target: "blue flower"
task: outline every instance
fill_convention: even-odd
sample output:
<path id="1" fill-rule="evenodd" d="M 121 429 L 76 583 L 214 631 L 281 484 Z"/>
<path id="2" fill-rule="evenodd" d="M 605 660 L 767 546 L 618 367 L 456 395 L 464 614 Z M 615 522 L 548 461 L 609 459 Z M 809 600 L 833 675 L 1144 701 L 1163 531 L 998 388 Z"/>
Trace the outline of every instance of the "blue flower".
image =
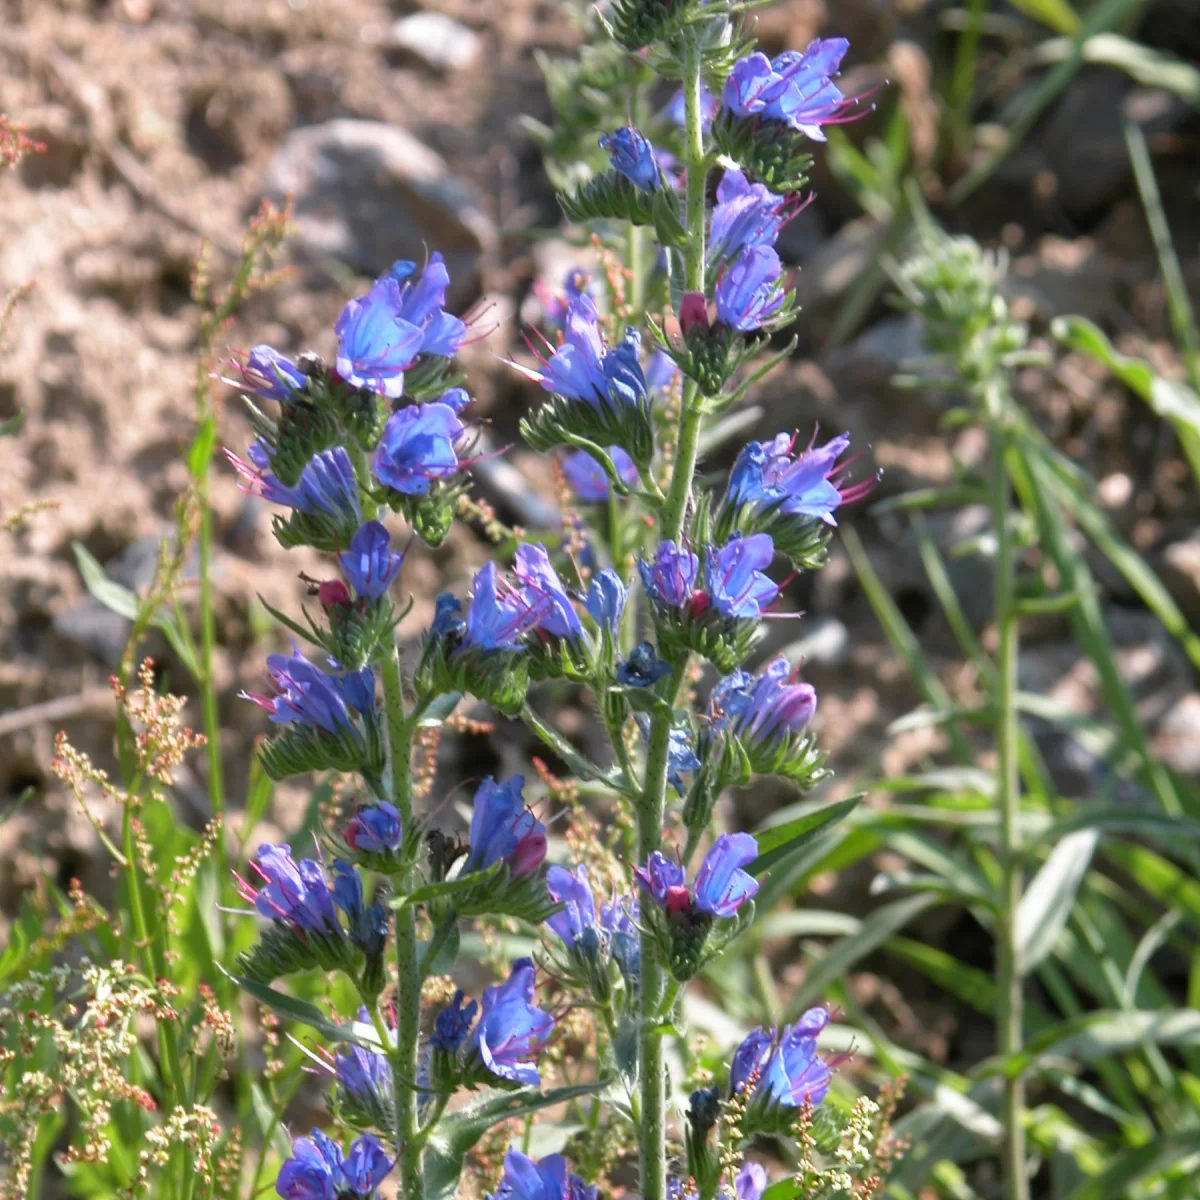
<path id="1" fill-rule="evenodd" d="M 375 805 L 361 808 L 348 823 L 345 832 L 345 840 L 353 849 L 366 853 L 381 853 L 400 848 L 403 832 L 399 813 L 396 807 L 385 801 Z"/>
<path id="2" fill-rule="evenodd" d="M 641 190 L 653 191 L 660 187 L 659 169 L 653 146 L 638 130 L 631 126 L 626 126 L 599 138 L 599 147 L 609 151 L 613 168 Z"/>
<path id="3" fill-rule="evenodd" d="M 337 1080 L 349 1097 L 361 1108 L 371 1111 L 388 1102 L 393 1097 L 394 1087 L 392 1070 L 386 1055 L 368 1050 L 358 1045 L 350 1044 L 339 1048 L 334 1065 Z M 358 1020 L 366 1024 L 370 1019 L 367 1009 L 363 1006 L 358 1013 Z"/>
<path id="4" fill-rule="evenodd" d="M 732 917 L 744 902 L 754 896 L 759 888 L 759 883 L 742 868 L 758 858 L 757 841 L 749 833 L 720 834 L 703 861 L 692 890 L 693 904 L 696 909 L 718 918 Z"/>
<path id="5" fill-rule="evenodd" d="M 433 482 L 450 478 L 461 468 L 456 447 L 464 432 L 464 427 L 452 405 L 439 401 L 434 403 L 411 405 L 393 413 L 386 423 L 374 460 L 374 473 L 381 482 L 399 492 L 410 495 L 425 495 Z"/>
<path id="6" fill-rule="evenodd" d="M 612 955 L 624 977 L 632 983 L 636 983 L 640 975 L 640 953 L 641 949 L 640 932 L 637 924 L 640 913 L 636 895 L 623 895 L 601 904 L 599 927 L 609 940 Z"/>
<path id="7" fill-rule="evenodd" d="M 765 245 L 753 245 L 743 250 L 722 272 L 715 287 L 715 300 L 718 316 L 724 324 L 740 332 L 749 332 L 764 326 L 782 307 L 786 292 L 777 286 L 782 272 L 782 266 L 778 255 L 772 247 Z"/>
<path id="8" fill-rule="evenodd" d="M 366 295 L 348 301 L 334 326 L 339 342 L 336 359 L 336 369 L 341 378 L 355 386 L 367 388 L 394 399 L 403 394 L 403 373 L 412 363 L 421 349 L 424 336 L 422 329 L 401 316 L 402 298 L 399 283 L 391 276 L 378 279 Z"/>
<path id="9" fill-rule="evenodd" d="M 546 882 L 549 893 L 555 902 L 564 904 L 564 908 L 550 917 L 546 923 L 561 939 L 569 949 L 573 949 L 586 930 L 595 927 L 597 916 L 593 894 L 588 880 L 586 866 L 578 865 L 573 872 L 559 865 L 552 865 L 547 871 Z"/>
<path id="10" fill-rule="evenodd" d="M 451 637 L 461 637 L 466 631 L 466 622 L 462 615 L 462 604 L 453 593 L 443 592 L 438 595 L 435 601 L 435 615 L 430 627 L 430 634 L 439 640 Z"/>
<path id="11" fill-rule="evenodd" d="M 615 637 L 624 609 L 628 594 L 628 590 L 617 573 L 610 569 L 603 569 L 594 576 L 590 583 L 584 603 L 587 612 L 602 630 L 607 629 L 611 636 Z"/>
<path id="12" fill-rule="evenodd" d="M 363 951 L 369 958 L 376 959 L 383 953 L 389 929 L 388 910 L 377 904 L 366 907 L 361 877 L 354 867 L 338 859 L 332 861 L 332 871 L 334 876 L 333 895 L 335 905 L 345 913 L 348 919 L 348 931 L 352 943 Z"/>
<path id="13" fill-rule="evenodd" d="M 258 889 L 238 877 L 239 891 L 243 898 L 252 903 L 261 915 L 297 930 L 319 933 L 341 934 L 332 895 L 320 864 L 313 859 L 303 859 L 297 864 L 292 858 L 289 846 L 267 845 L 260 846 L 251 865 L 265 885 Z"/>
<path id="14" fill-rule="evenodd" d="M 358 485 L 348 453 L 342 446 L 317 453 L 305 467 L 297 484 L 293 487 L 282 484 L 271 471 L 271 455 L 262 441 L 254 441 L 247 451 L 248 463 L 227 450 L 225 454 L 242 479 L 246 489 L 270 502 L 280 504 L 303 513 L 326 515 L 341 523 L 358 525 L 362 519 Z"/>
<path id="15" fill-rule="evenodd" d="M 522 585 L 525 593 L 537 598 L 534 603 L 544 611 L 536 627 L 550 635 L 561 638 L 572 639 L 582 635 L 582 625 L 573 605 L 550 561 L 548 553 L 541 544 L 524 544 L 517 549 L 512 572 Z"/>
<path id="16" fill-rule="evenodd" d="M 628 329 L 617 347 L 606 348 L 599 329 L 599 315 L 591 298 L 584 293 L 568 303 L 563 341 L 542 364 L 542 370 L 511 363 L 517 370 L 547 390 L 571 400 L 582 401 L 597 407 L 645 404 L 647 397 L 646 381 L 640 362 L 640 334 L 634 329 Z"/>
<path id="17" fill-rule="evenodd" d="M 714 918 L 728 918 L 734 916 L 740 907 L 757 893 L 759 885 L 755 879 L 742 869 L 758 856 L 757 842 L 750 834 L 721 834 L 705 857 L 692 888 L 688 889 L 683 865 L 672 862 L 658 851 L 653 852 L 644 867 L 635 867 L 634 873 L 640 885 L 668 914 L 702 913 Z"/>
<path id="18" fill-rule="evenodd" d="M 710 714 L 716 731 L 729 726 L 743 739 L 765 745 L 802 733 L 815 712 L 817 703 L 816 691 L 810 684 L 797 682 L 787 659 L 780 657 L 771 661 L 757 677 L 739 670 L 724 678 L 714 687 L 710 700 Z"/>
<path id="19" fill-rule="evenodd" d="M 540 1085 L 540 1076 L 534 1063 L 553 1032 L 554 1018 L 534 1005 L 534 965 L 528 958 L 514 961 L 509 979 L 502 984 L 485 989 L 482 1000 L 482 1011 L 470 1043 L 486 1067 L 494 1076 L 527 1086 Z"/>
<path id="20" fill-rule="evenodd" d="M 838 435 L 819 448 L 813 445 L 793 456 L 795 436 L 781 433 L 768 443 L 750 442 L 739 454 L 731 474 L 727 492 L 728 502 L 735 505 L 747 504 L 785 514 L 820 520 L 829 525 L 837 525 L 833 512 L 843 504 L 859 500 L 871 491 L 876 481 L 874 477 L 847 486 L 839 477 L 850 464 L 837 462 L 850 446 L 849 434 Z"/>
<path id="21" fill-rule="evenodd" d="M 277 1178 L 276 1193 L 285 1200 L 375 1200 L 377 1187 L 390 1172 L 393 1164 L 376 1138 L 368 1133 L 352 1143 L 349 1155 L 344 1155 L 340 1146 L 321 1131 L 314 1129 L 310 1138 L 299 1138 L 293 1144 L 293 1157 L 284 1163 Z"/>
<path id="22" fill-rule="evenodd" d="M 640 559 L 638 565 L 644 589 L 650 600 L 657 605 L 667 608 L 681 608 L 691 597 L 699 565 L 698 557 L 685 547 L 677 547 L 674 541 L 667 540 L 658 545 L 652 564 Z"/>
<path id="23" fill-rule="evenodd" d="M 472 585 L 472 597 L 466 620 L 466 644 L 486 651 L 518 649 L 520 639 L 549 615 L 549 605 L 541 595 L 528 589 L 519 589 L 498 577 L 494 562 L 487 562 L 475 576 Z"/>
<path id="24" fill-rule="evenodd" d="M 346 578 L 360 598 L 375 600 L 385 594 L 403 563 L 403 554 L 390 549 L 388 531 L 379 521 L 371 521 L 362 525 L 352 540 L 349 549 L 338 556 Z"/>
<path id="25" fill-rule="evenodd" d="M 730 1080 L 732 1091 L 737 1092 L 748 1086 L 753 1072 L 757 1071 L 758 1079 L 755 1094 L 783 1107 L 799 1108 L 808 1103 L 814 1107 L 819 1106 L 827 1094 L 832 1076 L 832 1066 L 817 1056 L 817 1038 L 830 1020 L 830 1013 L 823 1007 L 814 1007 L 806 1011 L 794 1025 L 785 1027 L 778 1035 L 757 1028 L 748 1035 L 733 1056 Z"/>
<path id="26" fill-rule="evenodd" d="M 562 465 L 565 476 L 580 500 L 586 503 L 598 503 L 607 500 L 609 491 L 609 481 L 606 471 L 594 457 L 585 451 L 575 451 L 564 458 Z M 639 479 L 639 471 L 625 450 L 615 445 L 606 449 L 622 481 L 629 486 L 635 486 Z"/>
<path id="27" fill-rule="evenodd" d="M 778 587 L 761 569 L 770 566 L 774 556 L 774 547 L 770 535 L 759 533 L 745 537 L 736 533 L 720 551 L 711 546 L 706 549 L 705 582 L 708 597 L 718 612 L 727 617 L 756 620 L 778 595 Z"/>
<path id="28" fill-rule="evenodd" d="M 787 203 L 760 183 L 750 183 L 740 170 L 731 168 L 726 170 L 717 191 L 717 203 L 713 211 L 711 228 L 710 259 L 716 261 L 733 259 L 744 249 L 758 247 L 772 247 L 787 218 Z"/>
<path id="29" fill-rule="evenodd" d="M 304 390 L 307 379 L 291 360 L 264 344 L 258 344 L 251 348 L 244 363 L 239 360 L 235 362 L 241 377 L 241 384 L 260 398 L 283 402 L 289 401 L 293 393 Z M 224 382 L 235 383 L 232 379 Z"/>
<path id="30" fill-rule="evenodd" d="M 634 648 L 625 660 L 618 665 L 616 673 L 617 682 L 622 685 L 641 688 L 651 686 L 671 672 L 671 666 L 659 657 L 653 645 L 647 641 L 643 641 Z"/>
<path id="31" fill-rule="evenodd" d="M 858 100 L 845 98 L 832 81 L 849 46 L 845 38 L 814 40 L 804 53 L 786 52 L 772 60 L 758 51 L 738 61 L 726 82 L 722 97 L 723 106 L 742 117 L 756 115 L 785 123 L 813 140 L 826 141 L 822 125 L 843 123 Z"/>
<path id="32" fill-rule="evenodd" d="M 435 1049 L 452 1055 L 456 1054 L 466 1039 L 479 1006 L 475 999 L 464 1005 L 464 992 L 459 989 L 450 1003 L 437 1014 L 430 1040 L 431 1046 Z"/>
<path id="33" fill-rule="evenodd" d="M 267 659 L 268 672 L 280 694 L 273 698 L 254 693 L 243 693 L 244 697 L 252 700 L 269 713 L 272 721 L 282 724 L 296 723 L 320 729 L 334 735 L 355 729 L 353 710 L 367 716 L 374 712 L 374 687 L 371 669 L 339 676 L 327 675 L 297 651 L 290 655 L 271 654 Z"/>
<path id="34" fill-rule="evenodd" d="M 596 1200 L 597 1187 L 586 1185 L 580 1177 L 568 1172 L 566 1161 L 562 1155 L 550 1155 L 537 1162 L 516 1150 L 509 1149 L 504 1160 L 504 1171 L 496 1191 L 486 1200 Z"/>
<path id="35" fill-rule="evenodd" d="M 476 790 L 470 832 L 470 849 L 463 872 L 482 871 L 499 861 L 507 863 L 513 877 L 518 878 L 530 874 L 540 866 L 546 854 L 546 828 L 528 808 L 523 797 L 524 776 L 516 775 L 505 782 L 496 783 L 489 775 Z"/>
<path id="36" fill-rule="evenodd" d="M 409 260 L 398 260 L 391 269 L 391 277 L 401 285 L 398 318 L 420 328 L 422 335 L 418 353 L 449 358 L 455 354 L 465 338 L 466 326 L 461 319 L 445 312 L 443 306 L 450 279 L 441 254 L 434 252 L 419 279 L 415 284 L 411 280 L 417 265 Z"/>

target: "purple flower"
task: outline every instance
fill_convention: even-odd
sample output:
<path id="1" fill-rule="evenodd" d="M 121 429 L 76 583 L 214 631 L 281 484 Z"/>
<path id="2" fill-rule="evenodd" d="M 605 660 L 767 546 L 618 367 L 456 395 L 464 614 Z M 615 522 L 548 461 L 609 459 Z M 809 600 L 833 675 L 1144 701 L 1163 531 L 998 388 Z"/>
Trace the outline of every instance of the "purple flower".
<path id="1" fill-rule="evenodd" d="M 698 557 L 685 547 L 677 547 L 675 542 L 668 540 L 659 544 L 652 563 L 640 559 L 638 565 L 644 589 L 651 601 L 662 607 L 680 608 L 690 599 L 696 579 L 699 563 Z"/>
<path id="2" fill-rule="evenodd" d="M 533 285 L 534 293 L 540 302 L 543 310 L 545 324 L 551 328 L 561 328 L 565 321 L 570 303 L 582 295 L 591 295 L 591 279 L 586 271 L 578 267 L 573 267 L 567 272 L 562 285 L 562 293 L 554 294 L 545 280 L 539 277 Z"/>
<path id="3" fill-rule="evenodd" d="M 379 521 L 371 521 L 364 524 L 352 539 L 349 550 L 339 554 L 339 560 L 346 578 L 359 597 L 374 601 L 385 594 L 390 584 L 399 571 L 403 561 L 404 554 L 390 550 L 388 531 Z"/>
<path id="4" fill-rule="evenodd" d="M 475 794 L 470 833 L 470 851 L 463 868 L 464 872 L 485 870 L 498 861 L 506 862 L 514 879 L 533 873 L 544 859 L 546 851 L 546 828 L 528 808 L 523 797 L 524 776 L 517 775 L 502 783 L 497 783 L 490 777 L 485 778 Z"/>
<path id="5" fill-rule="evenodd" d="M 452 1055 L 456 1054 L 466 1039 L 479 1006 L 475 999 L 464 1005 L 464 992 L 459 988 L 450 1003 L 437 1014 L 430 1040 L 431 1046 L 435 1049 Z"/>
<path id="6" fill-rule="evenodd" d="M 549 604 L 540 594 L 527 588 L 518 589 L 497 574 L 494 562 L 487 562 L 473 579 L 471 603 L 466 620 L 466 643 L 486 651 L 519 649 L 519 639 L 539 625 L 549 614 Z"/>
<path id="7" fill-rule="evenodd" d="M 564 340 L 542 364 L 542 369 L 528 368 L 516 363 L 510 364 L 547 390 L 569 399 L 588 403 L 596 407 L 644 404 L 647 398 L 646 383 L 640 362 L 640 334 L 634 329 L 628 329 L 618 346 L 606 348 L 599 329 L 599 315 L 590 296 L 580 295 L 569 303 L 565 323 Z"/>
<path id="8" fill-rule="evenodd" d="M 596 1200 L 597 1187 L 586 1185 L 580 1177 L 568 1172 L 566 1161 L 562 1155 L 550 1155 L 537 1162 L 518 1151 L 509 1149 L 504 1161 L 504 1171 L 495 1193 L 485 1200 Z"/>
<path id="9" fill-rule="evenodd" d="M 599 927 L 609 940 L 612 957 L 627 980 L 636 982 L 640 974 L 640 932 L 637 924 L 640 915 L 637 895 L 623 895 L 601 904 Z"/>
<path id="10" fill-rule="evenodd" d="M 386 1055 L 374 1052 L 354 1044 L 340 1047 L 334 1061 L 335 1072 L 338 1082 L 351 1099 L 360 1107 L 369 1111 L 390 1100 L 393 1095 L 394 1085 L 391 1067 Z M 370 1018 L 366 1008 L 362 1006 L 358 1013 L 358 1021 L 368 1023 Z"/>
<path id="11" fill-rule="evenodd" d="M 461 637 L 466 631 L 466 622 L 462 615 L 462 604 L 453 593 L 443 592 L 438 595 L 435 601 L 435 615 L 430 627 L 430 633 L 434 638 Z"/>
<path id="12" fill-rule="evenodd" d="M 825 141 L 822 125 L 845 123 L 858 100 L 844 97 L 832 81 L 849 46 L 845 38 L 814 40 L 804 53 L 786 52 L 771 60 L 759 51 L 739 60 L 727 80 L 722 97 L 723 106 L 743 117 L 758 116 L 783 122 L 811 139 Z"/>
<path id="13" fill-rule="evenodd" d="M 607 500 L 609 491 L 609 481 L 606 471 L 596 459 L 585 451 L 576 451 L 563 458 L 562 467 L 568 481 L 580 500 L 588 503 L 598 503 Z M 639 481 L 639 472 L 626 451 L 616 445 L 606 448 L 621 479 L 626 485 L 633 486 Z"/>
<path id="14" fill-rule="evenodd" d="M 385 426 L 374 460 L 374 473 L 382 483 L 404 494 L 422 495 L 428 492 L 432 482 L 449 478 L 461 468 L 456 446 L 465 430 L 452 404 L 438 402 L 408 406 L 392 414 Z"/>
<path id="15" fill-rule="evenodd" d="M 358 485 L 348 453 L 341 446 L 317 453 L 305 467 L 297 484 L 293 487 L 282 484 L 271 471 L 271 457 L 266 445 L 257 439 L 248 449 L 246 462 L 226 449 L 226 456 L 241 478 L 244 488 L 270 502 L 280 504 L 300 512 L 328 516 L 342 523 L 353 523 L 356 527 L 362 520 Z"/>
<path id="16" fill-rule="evenodd" d="M 626 126 L 599 138 L 599 147 L 609 151 L 613 168 L 641 190 L 653 191 L 660 187 L 659 168 L 653 145 L 633 126 Z"/>
<path id="17" fill-rule="evenodd" d="M 717 191 L 717 202 L 712 214 L 710 257 L 712 261 L 731 260 L 745 249 L 757 247 L 772 247 L 788 216 L 787 202 L 761 184 L 749 182 L 744 174 L 735 167 L 726 170 Z"/>
<path id="18" fill-rule="evenodd" d="M 756 840 L 749 834 L 723 834 L 716 841 L 704 859 L 691 890 L 686 885 L 686 876 L 682 864 L 673 863 L 658 851 L 653 852 L 644 867 L 635 867 L 634 873 L 640 885 L 667 913 L 688 915 L 696 911 L 717 919 L 733 917 L 740 907 L 757 893 L 759 884 L 741 868 L 753 861 L 758 855 Z"/>
<path id="19" fill-rule="evenodd" d="M 402 298 L 400 286 L 395 278 L 389 276 L 377 280 L 367 294 L 346 304 L 335 325 L 335 332 L 339 340 L 336 358 L 336 369 L 341 378 L 358 387 L 369 388 L 395 400 L 403 394 L 403 373 L 412 363 L 421 349 L 424 336 L 422 329 L 401 316 Z"/>
<path id="20" fill-rule="evenodd" d="M 757 841 L 750 835 L 743 833 L 719 835 L 703 862 L 692 889 L 693 904 L 696 909 L 718 918 L 732 917 L 744 902 L 754 896 L 759 888 L 759 883 L 742 868 L 758 857 Z"/>
<path id="21" fill-rule="evenodd" d="M 307 379 L 291 360 L 264 344 L 258 344 L 251 348 L 244 363 L 239 360 L 234 362 L 241 376 L 241 384 L 260 398 L 283 402 L 288 401 L 293 392 L 303 391 Z M 239 386 L 235 380 L 224 381 Z"/>
<path id="22" fill-rule="evenodd" d="M 609 568 L 598 572 L 591 580 L 584 603 L 587 612 L 602 630 L 606 629 L 614 637 L 621 620 L 628 594 L 628 590 L 617 573 Z"/>
<path id="23" fill-rule="evenodd" d="M 745 536 L 734 534 L 720 551 L 710 545 L 706 550 L 705 583 L 708 597 L 718 612 L 727 617 L 743 619 L 758 619 L 778 594 L 778 587 L 761 570 L 770 565 L 774 556 L 773 541 L 769 535 L 761 533 Z"/>
<path id="24" fill-rule="evenodd" d="M 345 832 L 345 840 L 354 849 L 364 853 L 382 853 L 400 848 L 403 832 L 399 812 L 395 806 L 386 801 L 360 809 L 348 823 Z"/>
<path id="25" fill-rule="evenodd" d="M 647 641 L 643 641 L 633 649 L 625 660 L 618 665 L 616 673 L 617 682 L 622 685 L 641 688 L 651 686 L 671 672 L 671 666 L 659 657 L 653 645 Z"/>
<path id="26" fill-rule="evenodd" d="M 334 906 L 333 896 L 320 864 L 313 859 L 302 859 L 298 864 L 292 859 L 290 847 L 266 844 L 260 847 L 250 865 L 264 884 L 259 889 L 237 876 L 239 892 L 244 899 L 252 903 L 261 915 L 295 929 L 316 933 L 341 933 Z"/>
<path id="27" fill-rule="evenodd" d="M 383 953 L 389 929 L 388 911 L 380 905 L 365 905 L 363 883 L 358 871 L 351 865 L 339 859 L 334 859 L 331 866 L 334 879 L 332 892 L 335 905 L 347 915 L 349 925 L 348 930 L 351 942 L 362 950 L 370 958 L 377 960 Z"/>
<path id="28" fill-rule="evenodd" d="M 813 445 L 793 457 L 795 436 L 781 433 L 768 443 L 750 442 L 739 454 L 730 476 L 727 494 L 728 501 L 735 505 L 749 504 L 785 514 L 818 519 L 832 526 L 837 524 L 833 512 L 843 504 L 860 499 L 871 491 L 877 481 L 873 477 L 848 486 L 840 477 L 850 464 L 837 462 L 850 446 L 849 434 L 842 434 L 818 448 Z"/>
<path id="29" fill-rule="evenodd" d="M 463 320 L 445 312 L 443 306 L 450 279 L 441 254 L 435 251 L 416 282 L 411 282 L 417 266 L 410 260 L 398 260 L 391 268 L 390 277 L 401 285 L 398 315 L 400 319 L 420 329 L 422 336 L 418 353 L 450 358 L 455 354 L 465 338 L 466 326 Z"/>
<path id="30" fill-rule="evenodd" d="M 368 1133 L 352 1143 L 349 1155 L 344 1155 L 340 1146 L 320 1130 L 314 1129 L 310 1138 L 299 1138 L 293 1144 L 293 1157 L 287 1160 L 280 1169 L 276 1186 L 277 1194 L 285 1200 L 375 1200 L 377 1186 L 391 1171 L 393 1164 L 376 1138 Z"/>
<path id="31" fill-rule="evenodd" d="M 554 1018 L 534 1005 L 534 965 L 530 959 L 519 959 L 514 962 L 509 979 L 503 984 L 485 989 L 482 1000 L 482 1011 L 470 1044 L 478 1053 L 485 1067 L 495 1076 L 527 1086 L 540 1085 L 540 1076 L 534 1063 L 553 1031 Z"/>
<path id="32" fill-rule="evenodd" d="M 722 272 L 715 287 L 715 302 L 719 319 L 726 325 L 740 332 L 753 331 L 767 324 L 783 305 L 786 291 L 777 286 L 783 270 L 778 254 L 772 247 L 759 244 L 744 249 Z"/>
<path id="33" fill-rule="evenodd" d="M 584 931 L 596 926 L 596 909 L 593 895 L 587 876 L 587 868 L 580 864 L 573 872 L 561 866 L 553 865 L 547 871 L 546 880 L 548 891 L 555 902 L 563 903 L 565 907 L 550 917 L 546 923 L 561 939 L 569 949 L 573 949 Z"/>
<path id="34" fill-rule="evenodd" d="M 761 1164 L 754 1162 L 746 1162 L 735 1178 L 734 1185 L 734 1192 L 735 1200 L 761 1200 L 768 1184 L 768 1176 L 766 1170 Z"/>
<path id="35" fill-rule="evenodd" d="M 796 681 L 791 667 L 785 658 L 780 657 L 771 661 L 757 678 L 739 670 L 721 680 L 713 690 L 710 705 L 714 728 L 718 730 L 730 725 L 738 735 L 748 741 L 766 744 L 802 733 L 816 711 L 817 697 L 812 685 Z"/>
<path id="36" fill-rule="evenodd" d="M 335 735 L 355 728 L 352 710 L 366 716 L 374 712 L 374 689 L 373 674 L 369 668 L 341 676 L 327 675 L 297 651 L 290 655 L 271 654 L 267 659 L 268 672 L 280 694 L 274 698 L 255 693 L 242 693 L 243 697 L 252 700 L 269 713 L 272 721 L 282 724 L 296 723 L 320 729 Z"/>
<path id="37" fill-rule="evenodd" d="M 832 1076 L 831 1066 L 817 1056 L 817 1038 L 830 1020 L 830 1013 L 823 1007 L 814 1007 L 806 1011 L 795 1025 L 785 1027 L 781 1034 L 776 1035 L 759 1028 L 749 1033 L 733 1056 L 730 1079 L 731 1090 L 735 1092 L 748 1086 L 752 1073 L 757 1069 L 758 1079 L 755 1093 L 782 1107 L 799 1108 L 807 1102 L 818 1107 L 826 1096 Z"/>
<path id="38" fill-rule="evenodd" d="M 522 585 L 525 592 L 537 598 L 537 605 L 544 611 L 537 627 L 549 635 L 561 638 L 572 639 L 582 635 L 582 625 L 573 605 L 552 565 L 544 546 L 525 544 L 518 548 L 512 572 Z"/>

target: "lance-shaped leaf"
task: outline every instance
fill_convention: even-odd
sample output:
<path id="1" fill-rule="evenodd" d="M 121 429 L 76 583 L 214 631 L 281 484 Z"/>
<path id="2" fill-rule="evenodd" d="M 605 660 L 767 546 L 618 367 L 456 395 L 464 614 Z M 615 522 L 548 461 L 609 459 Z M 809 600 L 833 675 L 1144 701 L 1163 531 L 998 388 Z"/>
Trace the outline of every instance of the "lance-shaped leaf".
<path id="1" fill-rule="evenodd" d="M 759 851 L 758 857 L 746 869 L 757 878 L 775 864 L 809 844 L 824 830 L 844 819 L 861 803 L 866 793 L 861 793 L 796 818 L 791 821 L 756 834 Z"/>
<path id="2" fill-rule="evenodd" d="M 1068 835 L 1057 844 L 1030 883 L 1021 899 L 1016 916 L 1015 945 L 1017 968 L 1023 975 L 1044 960 L 1052 951 L 1059 935 L 1069 918 L 1078 892 L 1092 859 L 1099 836 L 1096 829 L 1082 829 Z"/>

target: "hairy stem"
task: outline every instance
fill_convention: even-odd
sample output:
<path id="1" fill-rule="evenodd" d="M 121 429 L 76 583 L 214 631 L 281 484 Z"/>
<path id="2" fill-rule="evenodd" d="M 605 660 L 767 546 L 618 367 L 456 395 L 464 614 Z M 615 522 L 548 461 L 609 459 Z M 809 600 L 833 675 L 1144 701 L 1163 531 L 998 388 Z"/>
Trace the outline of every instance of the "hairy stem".
<path id="1" fill-rule="evenodd" d="M 1017 917 L 1023 889 L 1020 837 L 1019 731 L 1017 715 L 1017 673 L 1019 637 L 1016 607 L 1014 550 L 1009 525 L 1010 483 L 1005 460 L 1008 441 L 1003 383 L 994 379 L 984 386 L 991 446 L 990 501 L 997 544 L 995 566 L 995 616 L 998 634 L 996 682 L 996 737 L 998 758 L 997 791 L 1001 829 L 1001 907 L 998 966 L 999 982 L 997 1042 L 1000 1053 L 1007 1058 L 1021 1052 L 1023 1039 L 1023 987 L 1016 939 Z M 1004 1175 L 1006 1200 L 1028 1200 L 1028 1177 L 1025 1160 L 1024 1079 L 1019 1075 L 1005 1079 L 1004 1104 Z"/>
<path id="2" fill-rule="evenodd" d="M 417 1078 L 421 983 L 418 961 L 414 906 L 406 905 L 396 912 L 395 950 L 398 979 L 397 1042 L 393 1059 L 394 1090 L 402 1187 L 405 1200 L 423 1200 L 423 1174 L 418 1146 L 419 1126 L 415 1082 Z M 392 798 L 405 830 L 412 828 L 411 756 L 413 725 L 406 719 L 398 649 L 393 638 L 391 649 L 381 666 L 390 760 Z M 396 886 L 406 889 L 410 880 L 399 879 Z"/>
<path id="3" fill-rule="evenodd" d="M 643 1200 L 664 1200 L 666 1193 L 666 1071 L 663 1037 L 656 1029 L 668 980 L 653 937 L 644 933 L 641 950 L 641 1025 L 639 1037 L 641 1103 L 640 1150 Z M 705 270 L 705 207 L 706 173 L 701 115 L 701 63 L 698 49 L 689 41 L 684 62 L 684 79 L 687 179 L 687 244 L 685 252 L 685 288 L 689 291 L 703 291 Z M 673 664 L 667 707 L 652 719 L 644 785 L 638 808 L 639 861 L 643 861 L 661 846 L 664 817 L 673 704 L 686 668 L 686 654 Z M 683 529 L 695 470 L 702 415 L 697 404 L 697 387 L 690 380 L 684 386 L 675 459 L 667 498 L 660 514 L 659 539 L 677 541 Z"/>

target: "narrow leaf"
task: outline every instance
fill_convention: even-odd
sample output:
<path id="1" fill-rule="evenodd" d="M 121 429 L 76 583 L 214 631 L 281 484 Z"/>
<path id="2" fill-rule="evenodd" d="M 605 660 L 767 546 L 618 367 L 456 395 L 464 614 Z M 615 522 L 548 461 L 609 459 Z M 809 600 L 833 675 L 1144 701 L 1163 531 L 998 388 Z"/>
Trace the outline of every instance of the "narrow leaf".
<path id="1" fill-rule="evenodd" d="M 1025 891 L 1016 915 L 1016 956 L 1019 973 L 1026 974 L 1050 954 L 1060 933 L 1070 916 L 1077 893 L 1090 865 L 1099 836 L 1095 829 L 1083 829 L 1065 836 L 1054 848 Z"/>
<path id="2" fill-rule="evenodd" d="M 844 819 L 861 803 L 866 793 L 862 793 L 818 809 L 779 826 L 771 827 L 755 835 L 760 855 L 746 868 L 751 875 L 760 876 L 773 865 L 811 842 L 819 833 Z"/>

